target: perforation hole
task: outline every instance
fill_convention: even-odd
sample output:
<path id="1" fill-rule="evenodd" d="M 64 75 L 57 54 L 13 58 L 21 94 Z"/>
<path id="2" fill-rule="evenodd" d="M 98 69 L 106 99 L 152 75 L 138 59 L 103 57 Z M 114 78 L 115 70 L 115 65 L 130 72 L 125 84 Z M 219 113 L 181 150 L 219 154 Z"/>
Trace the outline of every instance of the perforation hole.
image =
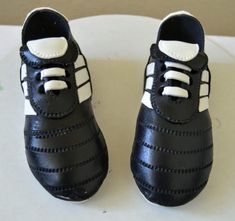
<path id="1" fill-rule="evenodd" d="M 43 84 L 41 84 L 38 88 L 38 92 L 41 94 L 45 94 L 45 89 Z"/>

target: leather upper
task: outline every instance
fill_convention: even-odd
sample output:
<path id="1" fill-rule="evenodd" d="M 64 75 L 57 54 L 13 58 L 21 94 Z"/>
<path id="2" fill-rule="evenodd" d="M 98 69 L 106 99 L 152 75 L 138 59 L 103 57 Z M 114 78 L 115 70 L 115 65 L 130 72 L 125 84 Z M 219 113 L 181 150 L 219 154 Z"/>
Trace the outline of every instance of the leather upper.
<path id="1" fill-rule="evenodd" d="M 153 44 L 151 48 L 151 62 L 155 62 L 155 72 L 152 90 L 151 93 L 151 102 L 156 112 L 163 117 L 170 121 L 177 123 L 181 123 L 186 122 L 191 120 L 198 111 L 199 99 L 198 100 L 199 94 L 199 90 L 201 78 L 201 74 L 203 70 L 207 68 L 208 59 L 205 53 L 199 52 L 197 56 L 191 60 L 186 62 L 176 60 L 172 58 L 161 52 L 156 44 Z M 191 82 L 193 82 L 193 86 L 189 85 L 182 84 L 181 87 L 187 89 L 190 93 L 190 99 L 182 99 L 175 102 L 170 99 L 167 99 L 159 93 L 160 89 L 168 84 L 168 82 L 162 82 L 161 77 L 167 70 L 163 70 L 165 61 L 180 63 L 189 67 L 193 70 L 193 73 L 190 73 Z M 185 69 L 184 72 L 189 74 Z"/>
<path id="2" fill-rule="evenodd" d="M 76 105 L 78 101 L 77 97 L 75 77 L 74 72 L 75 72 L 73 63 L 75 62 L 78 56 L 78 48 L 75 43 L 70 43 L 67 51 L 65 55 L 61 57 L 53 59 L 41 59 L 33 55 L 26 46 L 23 46 L 20 51 L 21 56 L 22 60 L 27 66 L 27 73 L 31 73 L 27 75 L 28 90 L 30 102 L 36 113 L 45 117 L 52 118 L 58 118 L 63 117 L 69 114 L 74 110 Z M 59 98 L 48 93 L 39 92 L 42 85 L 42 81 L 40 79 L 40 72 L 45 68 L 53 64 L 53 66 L 63 67 L 67 75 L 65 80 L 69 83 L 70 90 L 64 90 L 60 91 Z M 61 100 L 64 100 L 62 105 Z"/>
<path id="3" fill-rule="evenodd" d="M 200 24 L 197 20 L 190 15 L 186 14 L 175 14 L 166 18 L 162 23 L 160 27 L 156 44 L 151 45 L 149 60 L 145 70 L 144 93 L 136 125 L 136 129 L 131 156 L 131 168 L 134 178 L 139 189 L 147 200 L 151 202 L 166 206 L 178 206 L 188 202 L 198 195 L 207 183 L 211 169 L 213 160 L 213 149 L 212 126 L 207 104 L 206 102 L 209 96 L 210 90 L 210 73 L 208 67 L 208 59 L 204 51 L 204 34 Z M 188 93 L 188 97 L 167 96 L 162 94 L 165 87 L 171 87 L 179 89 Z M 167 71 L 180 72 L 181 76 L 186 76 L 190 79 L 190 83 L 188 84 L 176 79 L 165 79 L 165 75 Z M 171 42 L 167 44 L 170 48 L 165 49 L 163 45 L 158 43 L 162 40 Z M 207 85 L 208 91 L 203 91 L 203 85 Z M 202 76 L 206 71 L 206 77 Z M 187 55 L 189 59 L 184 58 Z"/>
<path id="4" fill-rule="evenodd" d="M 26 155 L 29 166 L 34 175 L 44 188 L 54 196 L 61 199 L 79 201 L 87 199 L 97 192 L 107 174 L 108 168 L 108 154 L 106 144 L 101 131 L 95 119 L 91 103 L 91 95 L 83 95 L 78 96 L 81 89 L 86 85 L 86 93 L 91 93 L 91 84 L 89 71 L 85 59 L 83 65 L 79 67 L 75 67 L 75 63 L 78 59 L 85 58 L 71 34 L 66 20 L 58 13 L 49 9 L 40 9 L 32 13 L 27 19 L 23 28 L 22 36 L 23 44 L 20 50 L 20 54 L 22 61 L 22 65 L 26 65 L 26 76 L 22 79 L 22 83 L 27 85 L 26 101 L 28 100 L 33 111 L 25 116 L 25 127 L 24 131 Z M 49 33 L 50 36 L 44 36 L 57 38 L 60 33 L 66 39 L 67 48 L 65 52 L 60 49 L 60 56 L 41 58 L 33 53 L 37 45 L 31 45 L 34 49 L 28 48 L 27 41 L 32 34 L 32 40 L 40 41 L 35 35 L 45 35 Z M 44 87 L 45 83 L 53 80 L 56 82 L 61 81 L 66 85 L 66 89 L 45 91 Z M 42 71 L 50 68 L 59 68 L 64 70 L 65 76 L 51 76 L 42 78 Z M 87 80 L 79 86 L 76 81 L 76 76 L 79 76 L 81 70 L 87 76 Z M 34 23 L 42 27 L 41 32 L 34 30 Z M 40 23 L 42 19 L 49 20 L 45 23 Z M 51 33 L 52 29 L 56 33 Z M 48 40 L 42 41 L 48 43 Z"/>
<path id="5" fill-rule="evenodd" d="M 152 202 L 156 202 L 160 204 L 170 206 L 183 204 L 191 199 L 203 189 L 207 182 L 212 165 L 213 151 L 213 146 L 211 122 L 208 111 L 202 113 L 196 117 L 190 122 L 182 125 L 176 124 L 172 124 L 160 116 L 153 110 L 141 105 L 136 127 L 136 133 L 134 141 L 131 159 L 131 167 L 138 186 L 147 199 Z"/>

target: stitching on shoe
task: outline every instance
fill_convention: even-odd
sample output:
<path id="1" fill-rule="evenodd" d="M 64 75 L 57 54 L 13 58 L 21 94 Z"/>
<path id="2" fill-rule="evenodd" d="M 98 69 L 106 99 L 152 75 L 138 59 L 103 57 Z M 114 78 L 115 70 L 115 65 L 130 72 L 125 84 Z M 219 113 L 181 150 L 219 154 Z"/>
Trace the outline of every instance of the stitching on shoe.
<path id="1" fill-rule="evenodd" d="M 159 106 L 156 102 L 157 98 L 157 93 L 153 93 L 157 90 L 156 87 L 157 76 L 155 73 L 154 77 L 153 86 L 152 85 L 151 96 L 151 103 L 153 108 L 156 112 L 156 113 L 161 115 L 165 118 L 166 118 L 171 121 L 177 123 L 182 123 L 187 122 L 191 119 L 193 119 L 198 112 L 197 108 L 195 108 L 195 111 L 193 111 L 190 117 L 186 119 L 182 120 L 175 119 L 171 117 L 167 116 L 166 117 L 166 113 L 161 111 L 160 110 Z M 200 86 L 200 84 L 196 85 L 195 86 L 196 90 L 199 90 Z M 198 71 L 198 73 L 203 71 L 206 67 L 202 68 L 204 69 Z M 156 71 L 155 72 L 156 74 Z"/>
<path id="2" fill-rule="evenodd" d="M 39 104 L 34 99 L 34 95 L 33 97 L 31 92 L 32 90 L 32 81 L 30 80 L 28 80 L 28 85 L 29 95 L 30 101 L 32 105 L 34 110 L 35 110 L 35 112 L 41 114 L 43 116 L 51 118 L 56 117 L 62 117 L 68 114 L 74 109 L 77 104 L 79 104 L 77 100 L 76 101 L 76 97 L 74 94 L 74 101 L 68 109 L 67 111 L 54 113 L 49 113 L 45 111 L 43 111 Z M 36 110 L 35 109 L 36 107 Z"/>
<path id="3" fill-rule="evenodd" d="M 161 133 L 163 133 L 179 136 L 199 136 L 206 132 L 209 132 L 207 131 L 211 130 L 211 126 L 208 128 L 202 130 L 188 131 L 179 131 L 166 128 L 163 128 L 159 126 L 155 126 L 144 122 L 138 122 L 138 124 L 149 129 L 151 129 Z"/>
<path id="4" fill-rule="evenodd" d="M 83 186 L 101 177 L 101 176 L 105 176 L 106 172 L 101 171 L 99 172 L 93 176 L 86 179 L 78 183 L 67 186 L 55 186 L 43 185 L 47 190 L 56 191 L 56 192 L 65 191 L 69 191 L 74 190 L 81 186 Z"/>
<path id="5" fill-rule="evenodd" d="M 171 168 L 166 168 L 159 166 L 152 165 L 145 162 L 139 159 L 133 157 L 131 158 L 139 164 L 149 169 L 153 170 L 157 172 L 164 173 L 171 173 L 184 174 L 188 174 L 198 172 L 202 170 L 207 169 L 209 167 L 211 167 L 213 162 L 212 161 L 209 163 L 201 167 L 189 168 L 185 169 Z"/>
<path id="6" fill-rule="evenodd" d="M 156 188 L 156 187 L 149 184 L 144 181 L 136 176 L 134 176 L 136 182 L 145 188 L 152 192 L 154 192 L 167 195 L 176 195 L 191 194 L 195 193 L 204 188 L 204 187 L 207 183 L 208 180 L 207 180 L 199 185 L 193 188 L 187 189 L 168 189 Z"/>
<path id="7" fill-rule="evenodd" d="M 58 128 L 51 130 L 47 130 L 43 131 L 37 130 L 25 131 L 24 135 L 25 134 L 27 136 L 35 136 L 37 138 L 49 138 L 62 135 L 65 135 L 72 132 L 72 131 L 80 128 L 84 126 L 88 123 L 94 119 L 94 116 L 91 117 L 83 121 L 68 127 L 62 128 Z"/>
<path id="8" fill-rule="evenodd" d="M 75 108 L 78 103 L 79 105 L 77 98 L 76 100 L 76 95 L 75 93 L 72 95 L 74 99 L 74 101 L 71 105 L 66 111 L 54 113 L 49 113 L 45 111 L 41 108 L 39 103 L 35 101 L 35 99 L 33 95 L 32 94 L 32 90 L 33 84 L 31 79 L 29 78 L 28 77 L 27 84 L 28 82 L 29 99 L 32 106 L 36 113 L 38 113 L 42 115 L 43 116 L 51 118 L 56 117 L 62 117 L 70 113 Z"/>
<path id="9" fill-rule="evenodd" d="M 75 108 L 77 104 L 79 104 L 77 99 L 75 98 L 77 97 L 75 92 L 72 94 L 74 102 L 73 100 L 73 102 L 67 110 L 62 112 L 52 113 L 48 113 L 48 112 L 43 110 L 38 102 L 37 102 L 32 94 L 33 83 L 32 79 L 27 76 L 27 82 L 29 94 L 29 97 L 28 95 L 31 104 L 36 113 L 49 118 L 55 118 L 62 117 L 70 113 Z M 26 65 L 27 65 L 27 62 L 24 61 L 23 56 L 22 58 L 23 60 Z M 51 61 L 52 63 L 52 60 Z"/>
<path id="10" fill-rule="evenodd" d="M 78 148 L 82 147 L 96 139 L 101 133 L 100 129 L 98 132 L 93 135 L 89 138 L 83 141 L 76 144 L 70 145 L 65 146 L 56 148 L 43 148 L 31 146 L 26 146 L 26 150 L 33 152 L 48 153 L 60 153 L 74 150 Z"/>
<path id="11" fill-rule="evenodd" d="M 28 57 L 23 53 L 24 49 L 22 46 L 20 50 L 20 55 L 22 59 L 24 62 L 25 63 L 30 66 L 37 67 L 39 68 L 43 65 L 39 64 L 39 62 L 33 60 L 33 61 L 28 59 Z M 50 62 L 58 62 L 58 59 L 60 58 L 53 58 L 48 60 L 50 60 Z M 68 62 L 67 60 L 68 65 L 69 64 L 73 64 L 75 61 Z M 33 55 L 36 57 L 38 56 Z M 29 53 L 31 53 L 30 50 Z M 44 58 L 43 60 L 45 60 Z M 59 63 L 61 63 L 60 61 Z"/>
<path id="12" fill-rule="evenodd" d="M 181 155 L 188 154 L 193 154 L 203 152 L 209 150 L 213 148 L 213 144 L 211 144 L 207 146 L 200 148 L 198 148 L 190 150 L 175 150 L 171 148 L 159 147 L 161 146 L 153 145 L 149 144 L 144 141 L 138 140 L 136 140 L 136 142 L 150 149 L 155 151 L 168 153 L 176 155 L 181 154 Z"/>
<path id="13" fill-rule="evenodd" d="M 50 168 L 36 167 L 36 168 L 30 165 L 29 165 L 31 169 L 35 172 L 40 173 L 47 173 L 51 174 L 56 173 L 65 173 L 70 171 L 76 168 L 78 168 L 86 165 L 93 161 L 94 161 L 105 154 L 106 154 L 106 151 L 103 151 L 93 156 L 88 159 L 71 165 L 61 168 Z"/>

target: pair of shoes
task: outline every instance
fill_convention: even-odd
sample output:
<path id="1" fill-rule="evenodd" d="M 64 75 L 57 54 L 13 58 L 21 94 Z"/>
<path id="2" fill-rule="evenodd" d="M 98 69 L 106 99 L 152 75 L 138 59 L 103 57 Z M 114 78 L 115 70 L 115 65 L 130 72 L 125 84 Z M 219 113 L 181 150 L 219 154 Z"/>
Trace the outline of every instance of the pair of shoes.
<path id="1" fill-rule="evenodd" d="M 90 75 L 86 59 L 72 35 L 66 18 L 58 12 L 48 8 L 40 8 L 31 12 L 26 19 L 22 31 L 22 46 L 20 50 L 21 62 L 21 83 L 25 98 L 25 145 L 27 160 L 32 173 L 44 188 L 55 197 L 65 200 L 76 201 L 84 201 L 96 193 L 105 179 L 108 169 L 108 152 L 103 135 L 95 119 L 91 104 L 92 90 Z M 181 205 L 191 200 L 203 189 L 207 182 L 212 164 L 212 137 L 210 117 L 208 111 L 208 100 L 210 89 L 210 73 L 207 66 L 208 60 L 204 52 L 204 33 L 199 21 L 189 14 L 182 12 L 169 15 L 164 19 L 160 27 L 157 42 L 151 46 L 151 53 L 145 72 L 144 94 L 137 122 L 135 138 L 131 158 L 131 169 L 138 187 L 145 197 L 151 202 L 167 206 L 174 206 Z"/>

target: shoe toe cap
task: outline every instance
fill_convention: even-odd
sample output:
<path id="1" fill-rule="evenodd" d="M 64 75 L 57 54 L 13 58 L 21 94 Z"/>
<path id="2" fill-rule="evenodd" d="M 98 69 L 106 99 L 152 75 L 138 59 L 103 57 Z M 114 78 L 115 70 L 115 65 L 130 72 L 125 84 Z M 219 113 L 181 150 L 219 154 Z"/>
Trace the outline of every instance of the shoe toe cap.
<path id="1" fill-rule="evenodd" d="M 185 204 L 192 200 L 202 191 L 206 184 L 206 182 L 196 189 L 190 190 L 183 192 L 182 190 L 178 192 L 173 190 L 160 189 L 150 190 L 149 187 L 145 187 L 138 181 L 136 181 L 138 188 L 142 194 L 145 199 L 150 203 L 155 204 L 159 204 L 159 205 L 171 207 L 176 206 L 180 206 Z"/>
<path id="2" fill-rule="evenodd" d="M 185 204 L 197 196 L 205 186 L 208 180 L 212 165 L 212 149 L 209 149 L 205 152 L 187 155 L 188 154 L 176 154 L 161 152 L 151 154 L 153 151 L 145 147 L 138 146 L 132 154 L 131 161 L 131 169 L 138 187 L 141 192 L 148 201 L 165 206 L 177 206 Z"/>
<path id="3" fill-rule="evenodd" d="M 106 146 L 101 134 L 95 140 L 77 148 L 60 152 L 43 152 L 28 150 L 26 150 L 27 159 L 31 170 L 33 174 L 43 187 L 50 193 L 57 198 L 73 201 L 82 201 L 87 199 L 97 192 L 106 176 L 108 169 L 108 155 Z"/>
<path id="4" fill-rule="evenodd" d="M 42 184 L 46 190 L 50 193 L 55 197 L 63 200 L 74 201 L 84 201 L 90 198 L 91 197 L 98 191 L 106 176 L 106 173 L 103 171 L 87 178 L 82 178 L 84 179 L 80 182 L 76 183 L 69 183 L 68 181 L 67 185 L 60 185 L 59 183 L 52 185 L 48 186 L 50 185 L 45 186 Z"/>
<path id="5" fill-rule="evenodd" d="M 97 192 L 101 185 L 107 174 L 108 169 L 104 162 L 107 159 L 101 158 L 93 162 L 88 163 L 87 165 L 71 168 L 66 171 L 41 171 L 35 170 L 31 168 L 32 173 L 43 187 L 50 193 L 55 197 L 65 200 L 76 201 L 81 201 L 85 200 L 89 198 Z"/>

